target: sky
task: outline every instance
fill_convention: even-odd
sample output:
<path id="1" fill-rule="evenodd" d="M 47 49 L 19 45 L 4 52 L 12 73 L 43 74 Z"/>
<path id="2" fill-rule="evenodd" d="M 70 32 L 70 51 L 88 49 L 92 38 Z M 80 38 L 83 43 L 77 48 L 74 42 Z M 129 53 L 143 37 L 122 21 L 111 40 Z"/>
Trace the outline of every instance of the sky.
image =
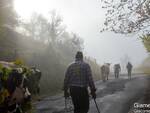
<path id="1" fill-rule="evenodd" d="M 141 42 L 138 38 L 138 36 L 132 35 L 128 36 L 115 34 L 116 33 L 108 32 L 100 33 L 100 29 L 102 28 L 105 17 L 105 10 L 101 8 L 101 4 L 100 0 L 15 0 L 15 9 L 22 19 L 28 19 L 34 11 L 35 12 L 41 13 L 46 16 L 47 16 L 49 11 L 55 10 L 62 16 L 64 24 L 67 26 L 67 30 L 76 33 L 83 38 L 84 42 L 84 52 L 86 55 L 96 59 L 100 65 L 104 63 L 109 62 L 113 64 L 116 63 L 120 63 L 122 58 L 126 56 L 128 56 L 129 57 L 131 62 L 135 65 L 140 64 L 148 55 L 146 52 L 144 47 Z"/>

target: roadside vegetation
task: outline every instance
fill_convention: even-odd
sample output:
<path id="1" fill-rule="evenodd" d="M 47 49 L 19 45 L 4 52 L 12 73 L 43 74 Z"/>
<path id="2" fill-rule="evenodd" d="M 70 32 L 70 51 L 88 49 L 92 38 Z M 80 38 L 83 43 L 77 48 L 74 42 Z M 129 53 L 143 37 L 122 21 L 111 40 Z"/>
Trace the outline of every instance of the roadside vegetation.
<path id="1" fill-rule="evenodd" d="M 41 95 L 52 95 L 54 94 L 62 91 L 64 75 L 66 68 L 70 63 L 74 61 L 74 57 L 76 52 L 80 50 L 80 51 L 84 51 L 84 42 L 82 38 L 77 34 L 72 32 L 68 32 L 66 28 L 67 27 L 63 22 L 62 18 L 56 11 L 52 11 L 49 13 L 49 17 L 44 17 L 42 14 L 34 13 L 29 20 L 21 20 L 18 15 L 17 15 L 13 9 L 13 1 L 11 2 L 6 0 L 2 0 L 0 3 L 2 4 L 0 8 L 4 10 L 0 10 L 0 54 L 1 52 L 0 59 L 2 61 L 6 61 L 10 62 L 15 60 L 18 59 L 22 60 L 25 64 L 31 67 L 35 66 L 37 68 L 41 70 L 42 74 L 41 80 L 40 83 Z M 100 79 L 100 67 L 96 60 L 87 56 L 86 56 L 85 60 L 90 63 L 93 70 L 93 75 L 95 79 Z M 10 16 L 8 21 L 7 19 L 9 15 Z M 5 6 L 9 6 L 10 7 L 5 7 Z"/>

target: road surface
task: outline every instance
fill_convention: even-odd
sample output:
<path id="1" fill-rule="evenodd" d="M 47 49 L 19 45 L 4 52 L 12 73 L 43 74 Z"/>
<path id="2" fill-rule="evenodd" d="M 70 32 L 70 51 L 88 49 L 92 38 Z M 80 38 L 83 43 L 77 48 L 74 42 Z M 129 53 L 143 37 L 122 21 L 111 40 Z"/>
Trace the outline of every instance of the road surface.
<path id="1" fill-rule="evenodd" d="M 140 74 L 141 75 L 134 75 L 134 76 L 130 81 L 126 76 L 122 76 L 118 79 L 114 79 L 114 77 L 110 77 L 110 80 L 104 83 L 102 81 L 98 81 L 96 82 L 97 92 L 97 98 L 96 100 L 101 113 L 128 113 L 129 111 L 132 107 L 135 102 L 139 102 L 137 101 L 143 96 L 145 91 L 148 87 L 148 84 L 150 76 L 148 76 Z M 42 100 L 38 102 L 34 103 L 36 109 L 36 113 L 74 113 L 71 111 L 67 112 L 64 108 L 65 108 L 65 99 L 64 99 L 62 94 L 59 95 L 50 97 L 49 97 Z M 91 98 L 90 104 L 90 108 L 89 113 L 98 113 L 95 105 L 93 100 Z M 69 107 L 68 104 L 67 106 Z"/>

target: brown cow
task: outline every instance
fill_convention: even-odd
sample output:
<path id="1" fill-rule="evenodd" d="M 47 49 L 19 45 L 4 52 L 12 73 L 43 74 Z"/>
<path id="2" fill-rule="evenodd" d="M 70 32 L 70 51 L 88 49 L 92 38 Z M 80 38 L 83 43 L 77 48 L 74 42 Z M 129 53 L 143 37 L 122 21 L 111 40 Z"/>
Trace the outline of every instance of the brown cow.
<path id="1" fill-rule="evenodd" d="M 108 78 L 110 71 L 110 63 L 105 63 L 105 64 L 101 66 L 101 73 L 103 82 L 104 82 L 109 79 Z"/>

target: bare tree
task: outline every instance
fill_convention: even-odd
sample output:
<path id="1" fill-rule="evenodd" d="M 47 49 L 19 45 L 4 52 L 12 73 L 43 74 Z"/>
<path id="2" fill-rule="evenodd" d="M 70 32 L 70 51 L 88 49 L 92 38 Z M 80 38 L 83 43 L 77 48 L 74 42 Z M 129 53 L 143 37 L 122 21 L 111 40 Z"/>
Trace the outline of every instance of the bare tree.
<path id="1" fill-rule="evenodd" d="M 21 26 L 26 30 L 24 31 L 26 35 L 35 39 L 36 40 L 40 40 L 45 41 L 47 36 L 47 31 L 48 27 L 47 29 L 48 22 L 46 18 L 44 17 L 43 16 L 43 15 L 35 13 L 33 13 L 29 21 L 27 22 L 23 22 L 22 21 Z"/>
<path id="2" fill-rule="evenodd" d="M 60 38 L 61 36 L 65 31 L 65 27 L 62 22 L 63 22 L 61 17 L 57 14 L 55 10 L 51 11 L 53 12 L 50 12 L 49 24 L 48 27 L 49 37 L 48 42 L 52 42 L 54 43 L 58 40 L 59 36 Z"/>
<path id="3" fill-rule="evenodd" d="M 124 56 L 120 58 L 121 66 L 123 71 L 127 70 L 126 69 L 126 67 L 127 63 L 131 61 L 131 59 L 126 53 Z"/>
<path id="4" fill-rule="evenodd" d="M 100 31 L 104 31 L 107 30 L 112 31 L 116 33 L 126 34 L 133 33 L 143 30 L 147 31 L 150 25 L 150 0 L 102 0 L 102 8 L 105 8 L 107 12 L 106 13 L 106 18 L 104 24 L 104 28 Z"/>
<path id="5" fill-rule="evenodd" d="M 146 34 L 139 37 L 141 38 L 144 45 L 148 53 L 149 51 L 150 53 L 150 34 Z"/>

